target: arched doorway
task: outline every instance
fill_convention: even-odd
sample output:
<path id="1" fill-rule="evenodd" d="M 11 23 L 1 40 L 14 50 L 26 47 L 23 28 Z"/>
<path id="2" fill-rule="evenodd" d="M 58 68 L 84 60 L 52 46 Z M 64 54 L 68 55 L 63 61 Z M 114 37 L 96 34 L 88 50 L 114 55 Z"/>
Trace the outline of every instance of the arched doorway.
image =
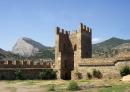
<path id="1" fill-rule="evenodd" d="M 68 80 L 72 79 L 71 78 L 71 71 L 72 71 L 71 67 L 72 69 L 71 65 L 71 61 L 65 60 L 64 59 L 64 63 L 62 64 L 64 64 L 61 71 L 61 79 Z"/>

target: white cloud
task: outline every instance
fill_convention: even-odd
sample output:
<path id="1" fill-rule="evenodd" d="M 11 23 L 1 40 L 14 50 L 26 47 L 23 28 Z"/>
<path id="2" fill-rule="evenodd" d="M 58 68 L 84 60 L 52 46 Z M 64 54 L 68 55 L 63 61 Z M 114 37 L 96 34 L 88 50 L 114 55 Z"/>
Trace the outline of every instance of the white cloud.
<path id="1" fill-rule="evenodd" d="M 100 39 L 98 38 L 93 38 L 92 41 L 93 44 L 100 42 Z"/>

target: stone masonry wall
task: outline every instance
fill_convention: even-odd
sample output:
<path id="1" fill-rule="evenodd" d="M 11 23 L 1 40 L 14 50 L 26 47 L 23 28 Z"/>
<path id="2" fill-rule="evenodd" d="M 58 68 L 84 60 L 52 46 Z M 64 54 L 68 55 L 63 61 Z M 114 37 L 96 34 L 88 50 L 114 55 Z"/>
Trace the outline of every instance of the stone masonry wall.
<path id="1" fill-rule="evenodd" d="M 25 79 L 39 79 L 39 73 L 44 69 L 30 69 L 20 68 L 22 75 L 24 78 Z M 1 68 L 0 71 L 0 79 L 6 79 L 11 80 L 15 79 L 15 73 L 16 69 L 12 68 Z"/>
<path id="2" fill-rule="evenodd" d="M 56 30 L 56 40 L 55 55 L 55 68 L 56 68 L 58 72 L 57 73 L 57 78 L 60 79 L 71 79 L 71 70 L 73 70 L 74 65 L 74 61 L 73 54 L 74 56 L 73 51 L 72 44 L 69 38 L 70 34 L 69 31 L 64 31 L 66 30 L 59 28 L 61 27 L 57 27 Z"/>
<path id="3" fill-rule="evenodd" d="M 39 73 L 44 69 L 53 69 L 54 66 L 52 61 L 48 62 L 50 61 L 44 62 L 40 62 L 26 61 L 1 61 L 0 64 L 0 79 L 8 79 L 10 80 L 15 79 L 15 73 L 16 69 L 20 69 L 22 73 L 22 77 L 23 75 L 25 79 L 38 79 L 39 77 Z"/>
<path id="4" fill-rule="evenodd" d="M 44 62 L 40 62 L 26 61 L 1 61 L 0 64 L 0 68 L 53 68 L 53 62 L 48 62 L 50 61 Z"/>
<path id="5" fill-rule="evenodd" d="M 87 79 L 87 73 L 91 73 L 92 74 L 93 69 L 95 69 L 100 70 L 103 75 L 103 78 L 120 78 L 121 77 L 120 74 L 120 69 L 125 66 L 130 66 L 130 59 L 119 60 L 109 59 L 105 59 L 109 61 L 104 62 L 104 59 L 100 59 L 99 62 L 101 62 L 101 63 L 92 63 L 94 62 L 99 61 L 98 60 L 99 59 L 89 59 L 85 61 L 88 63 L 81 63 L 80 63 L 78 68 L 73 71 L 72 74 L 74 80 L 75 78 L 74 74 L 77 72 L 81 73 L 83 79 Z M 94 61 L 91 61 L 91 63 L 89 63 L 90 61 L 88 60 L 92 60 Z M 95 60 L 97 61 L 95 61 L 94 60 Z M 102 60 L 102 62 L 101 61 Z"/>
<path id="6" fill-rule="evenodd" d="M 80 25 L 80 29 L 78 30 L 73 31 L 75 32 L 70 33 L 70 31 L 65 31 L 67 30 L 62 29 L 59 27 L 56 28 L 56 39 L 55 56 L 55 69 L 58 71 L 57 74 L 58 79 L 75 79 L 75 73 L 78 72 L 82 74 L 83 79 L 87 79 L 86 78 L 88 72 L 92 73 L 93 69 L 95 69 L 100 70 L 103 75 L 104 78 L 120 78 L 120 73 L 119 71 L 122 66 L 129 65 L 130 67 L 130 58 L 126 58 L 125 59 L 123 55 L 119 55 L 121 56 L 114 58 L 99 58 L 101 59 L 96 58 L 92 58 L 92 29 L 81 23 Z M 129 56 L 127 57 L 130 57 L 130 54 L 126 54 L 124 54 Z M 122 57 L 123 56 L 123 59 Z"/>

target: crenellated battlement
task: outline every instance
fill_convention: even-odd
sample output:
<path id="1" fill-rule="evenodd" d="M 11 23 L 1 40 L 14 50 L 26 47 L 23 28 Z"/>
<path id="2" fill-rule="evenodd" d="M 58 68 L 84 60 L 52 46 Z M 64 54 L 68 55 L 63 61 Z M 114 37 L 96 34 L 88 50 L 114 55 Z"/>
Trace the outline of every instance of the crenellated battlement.
<path id="1" fill-rule="evenodd" d="M 0 64 L 0 68 L 53 68 L 53 64 L 54 65 L 52 61 L 38 61 L 36 62 L 28 60 L 15 61 L 11 61 L 9 60 L 7 61 L 1 61 Z"/>
<path id="2" fill-rule="evenodd" d="M 82 32 L 86 32 L 91 33 L 92 31 L 93 30 L 89 27 L 88 27 L 82 23 L 80 23 L 80 31 Z"/>
<path id="3" fill-rule="evenodd" d="M 70 35 L 70 31 L 66 31 L 63 29 L 59 27 L 56 27 L 56 34 L 60 35 L 58 34 L 65 35 Z"/>
<path id="4" fill-rule="evenodd" d="M 77 30 L 72 31 L 74 32 L 66 31 L 64 31 L 66 30 L 59 27 L 56 27 L 56 34 L 59 35 L 65 35 L 70 36 L 72 34 L 77 34 L 78 32 Z M 89 27 L 88 27 L 82 23 L 80 23 L 80 31 L 79 32 L 83 32 L 91 33 L 92 31 L 93 30 Z"/>

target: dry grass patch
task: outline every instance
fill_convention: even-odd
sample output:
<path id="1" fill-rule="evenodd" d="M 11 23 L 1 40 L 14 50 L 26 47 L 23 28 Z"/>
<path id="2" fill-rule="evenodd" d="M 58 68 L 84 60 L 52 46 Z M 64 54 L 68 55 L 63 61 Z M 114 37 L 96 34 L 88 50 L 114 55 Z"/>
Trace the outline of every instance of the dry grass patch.
<path id="1" fill-rule="evenodd" d="M 16 81 L 0 81 L 0 92 L 48 92 L 49 85 L 54 84 L 55 86 L 55 90 L 57 90 L 53 92 L 71 92 L 67 90 L 67 87 L 70 81 L 58 80 L 24 80 L 20 81 L 22 80 L 18 80 Z M 115 80 L 111 79 L 93 79 L 91 80 L 76 80 L 76 81 L 80 87 L 80 85 L 85 85 L 87 85 L 85 86 L 94 85 L 98 86 L 103 85 L 110 85 L 113 87 L 107 88 L 90 88 L 83 90 L 78 91 L 80 92 L 112 92 L 114 89 L 114 92 L 118 92 L 118 89 L 122 90 L 122 92 L 130 90 L 130 83 L 128 82 L 123 82 L 118 80 L 120 79 Z M 78 92 L 77 90 L 76 92 Z M 119 92 L 121 92 L 120 90 Z"/>

